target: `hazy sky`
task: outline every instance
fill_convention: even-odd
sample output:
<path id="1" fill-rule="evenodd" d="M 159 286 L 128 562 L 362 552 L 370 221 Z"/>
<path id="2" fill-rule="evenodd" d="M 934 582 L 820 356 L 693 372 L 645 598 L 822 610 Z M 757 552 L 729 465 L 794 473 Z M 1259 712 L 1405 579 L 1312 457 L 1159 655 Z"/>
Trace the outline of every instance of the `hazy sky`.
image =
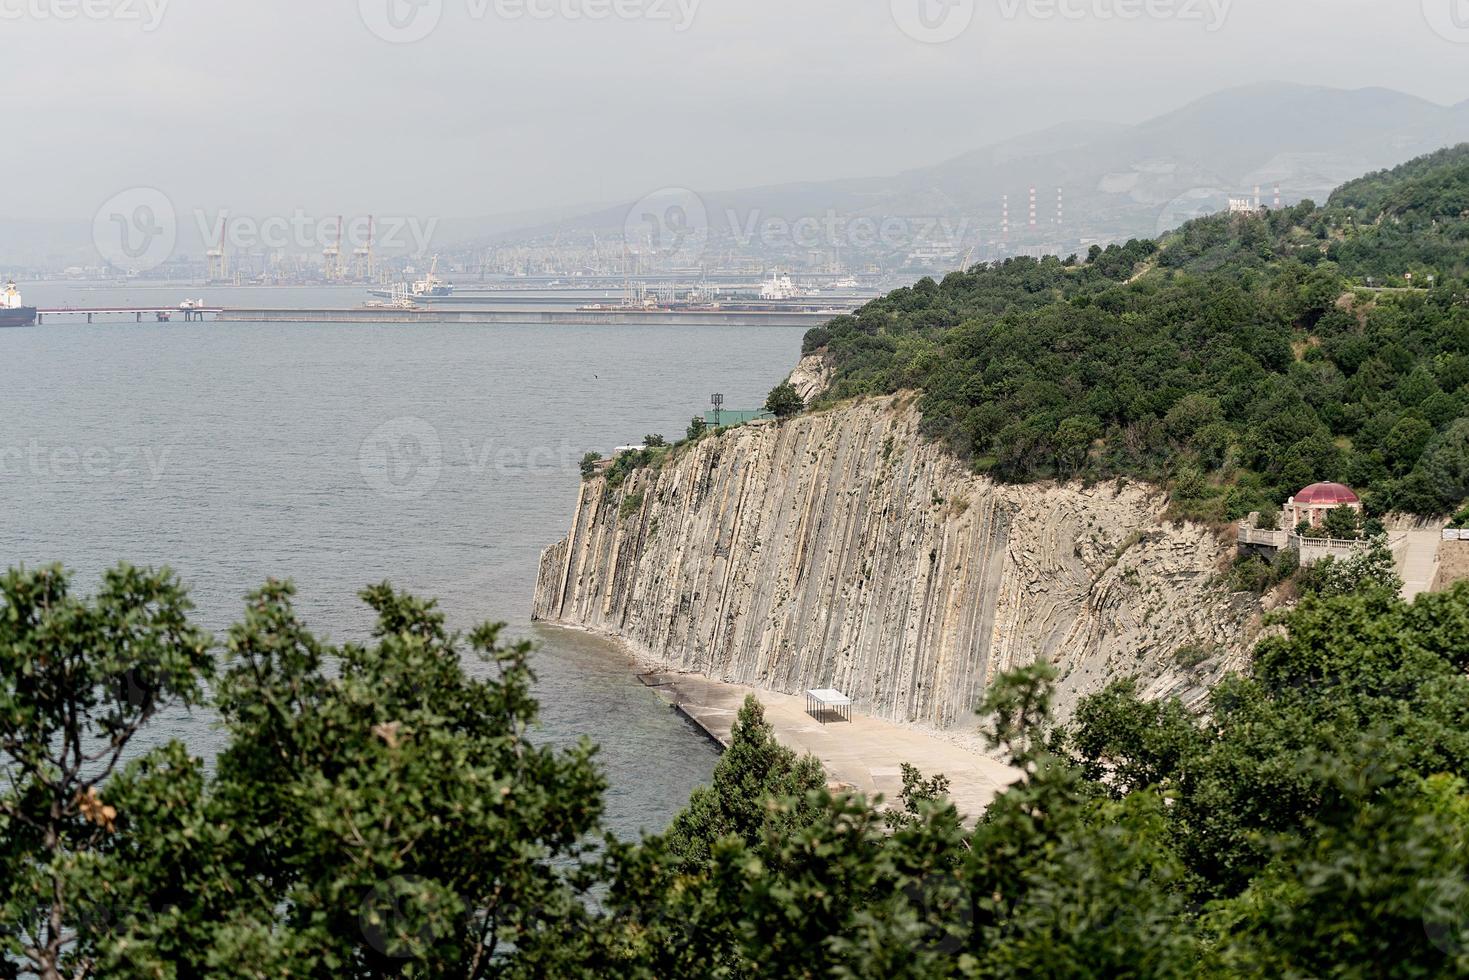
<path id="1" fill-rule="evenodd" d="M 881 174 L 937 161 L 1000 138 L 1073 118 L 1138 121 L 1220 88 L 1262 79 L 1397 88 L 1447 105 L 1469 97 L 1469 0 L 0 0 L 3 218 L 87 221 L 107 197 L 134 186 L 159 187 L 180 206 L 267 212 L 477 215 L 572 203 L 624 201 L 665 185 L 717 189 L 792 180 Z M 945 44 L 914 39 L 953 34 L 973 15 L 966 29 Z"/>

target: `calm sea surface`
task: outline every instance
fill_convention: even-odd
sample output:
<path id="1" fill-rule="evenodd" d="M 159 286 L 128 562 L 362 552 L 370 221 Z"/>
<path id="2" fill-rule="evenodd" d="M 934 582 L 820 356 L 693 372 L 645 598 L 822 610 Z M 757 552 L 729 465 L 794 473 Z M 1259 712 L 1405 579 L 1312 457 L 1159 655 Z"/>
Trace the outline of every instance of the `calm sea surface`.
<path id="1" fill-rule="evenodd" d="M 190 588 L 202 623 L 218 633 L 238 618 L 244 594 L 271 576 L 292 578 L 299 587 L 298 610 L 314 630 L 337 641 L 365 638 L 372 620 L 354 593 L 379 580 L 438 599 L 453 628 L 493 619 L 536 641 L 543 739 L 562 744 L 587 735 L 602 746 L 610 825 L 622 836 L 660 828 L 713 769 L 714 750 L 637 681 L 616 648 L 594 637 L 530 625 L 529 611 L 539 552 L 566 532 L 577 496 L 579 457 L 660 433 L 677 437 L 715 391 L 724 392 L 729 408 L 755 407 L 798 359 L 800 328 L 610 327 L 155 324 L 115 323 L 0 330 L 0 565 L 63 562 L 90 593 L 101 570 L 119 561 L 175 567 Z M 31 290 L 28 301 L 50 305 L 176 303 L 182 296 L 51 287 Z M 160 730 L 208 757 L 221 738 L 207 716 L 170 716 Z M 307 299 L 274 290 L 271 305 L 300 305 Z"/>

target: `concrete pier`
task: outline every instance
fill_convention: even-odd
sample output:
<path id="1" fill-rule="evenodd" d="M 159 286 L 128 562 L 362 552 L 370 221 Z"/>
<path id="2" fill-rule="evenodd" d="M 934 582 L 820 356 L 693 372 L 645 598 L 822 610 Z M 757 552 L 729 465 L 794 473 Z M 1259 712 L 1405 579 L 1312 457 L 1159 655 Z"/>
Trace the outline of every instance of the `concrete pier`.
<path id="1" fill-rule="evenodd" d="M 812 755 L 819 760 L 830 778 L 870 797 L 881 794 L 888 806 L 898 804 L 902 786 L 901 767 L 904 762 L 916 766 L 927 778 L 942 773 L 951 781 L 950 798 L 968 823 L 977 819 L 1000 791 L 1019 779 L 1022 773 L 950 737 L 942 737 L 854 713 L 849 721 L 821 722 L 806 712 L 803 698 L 714 681 L 699 675 L 662 672 L 642 675 L 640 679 L 719 745 L 729 747 L 734 722 L 746 696 L 753 693 L 764 707 L 766 720 L 772 725 L 778 741 L 798 753 Z"/>
<path id="2" fill-rule="evenodd" d="M 694 326 L 818 326 L 839 314 L 796 311 L 697 312 L 642 310 L 584 310 L 431 308 L 414 310 L 369 307 L 350 309 L 225 309 L 217 317 L 218 322 L 291 323 L 383 323 L 406 324 L 434 323 L 478 324 L 588 325 L 663 324 Z"/>

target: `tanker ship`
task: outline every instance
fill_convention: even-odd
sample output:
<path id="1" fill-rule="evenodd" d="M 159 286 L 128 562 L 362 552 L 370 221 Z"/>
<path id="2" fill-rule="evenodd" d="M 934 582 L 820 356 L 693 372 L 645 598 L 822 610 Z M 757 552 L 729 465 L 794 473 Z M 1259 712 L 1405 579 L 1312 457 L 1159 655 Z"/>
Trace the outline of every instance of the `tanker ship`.
<path id="1" fill-rule="evenodd" d="M 31 326 L 36 322 L 37 308 L 24 306 L 21 295 L 14 282 L 10 281 L 0 295 L 0 328 Z"/>

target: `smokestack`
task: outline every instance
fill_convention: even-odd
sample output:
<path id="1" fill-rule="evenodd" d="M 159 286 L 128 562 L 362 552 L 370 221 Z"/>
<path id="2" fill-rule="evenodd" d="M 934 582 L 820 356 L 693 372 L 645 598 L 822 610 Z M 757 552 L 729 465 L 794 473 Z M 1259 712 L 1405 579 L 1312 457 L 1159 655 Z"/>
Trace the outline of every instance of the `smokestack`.
<path id="1" fill-rule="evenodd" d="M 1255 185 L 1254 194 L 1254 206 L 1256 210 L 1259 210 L 1261 206 L 1261 190 L 1260 185 Z"/>
<path id="2" fill-rule="evenodd" d="M 1064 224 L 1064 193 L 1062 187 L 1057 187 L 1057 212 L 1056 223 L 1058 228 Z"/>
<path id="3" fill-rule="evenodd" d="M 1003 195 L 1003 213 L 1002 228 L 1004 237 L 1008 239 L 1010 229 L 1009 206 L 1009 201 L 1008 194 Z"/>
<path id="4" fill-rule="evenodd" d="M 1276 184 L 1274 192 L 1274 207 L 1278 212 L 1282 207 L 1281 192 L 1281 188 L 1279 184 Z"/>
<path id="5" fill-rule="evenodd" d="M 1029 205 L 1029 226 L 1033 231 L 1037 226 L 1037 192 L 1035 187 L 1031 187 L 1029 194 L 1030 198 Z"/>

